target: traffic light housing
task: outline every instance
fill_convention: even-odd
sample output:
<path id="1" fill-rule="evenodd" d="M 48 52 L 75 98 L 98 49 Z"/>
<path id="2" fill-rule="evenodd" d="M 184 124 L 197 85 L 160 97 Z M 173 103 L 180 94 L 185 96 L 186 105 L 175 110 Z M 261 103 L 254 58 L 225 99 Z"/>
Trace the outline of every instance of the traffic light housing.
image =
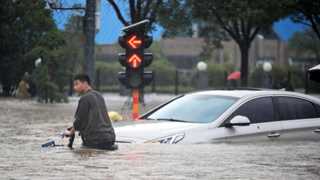
<path id="1" fill-rule="evenodd" d="M 153 72 L 144 72 L 144 68 L 148 66 L 152 63 L 153 59 L 152 53 L 144 53 L 144 49 L 149 48 L 152 43 L 152 37 L 144 34 L 142 30 L 138 31 L 127 31 L 124 35 L 119 37 L 119 43 L 121 47 L 125 49 L 126 53 L 119 53 L 119 61 L 121 65 L 125 67 L 125 72 L 118 72 L 118 78 L 121 83 L 128 88 L 134 89 L 135 88 L 142 88 L 152 82 L 153 78 Z"/>

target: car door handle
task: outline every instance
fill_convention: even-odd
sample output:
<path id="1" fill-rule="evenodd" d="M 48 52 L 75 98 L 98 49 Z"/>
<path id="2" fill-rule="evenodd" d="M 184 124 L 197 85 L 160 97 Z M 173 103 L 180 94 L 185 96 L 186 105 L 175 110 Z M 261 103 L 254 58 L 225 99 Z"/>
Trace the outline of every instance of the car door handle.
<path id="1" fill-rule="evenodd" d="M 275 132 L 270 133 L 268 134 L 268 138 L 275 138 L 280 137 L 280 134 Z"/>
<path id="2" fill-rule="evenodd" d="M 313 131 L 315 133 L 319 133 L 320 135 L 320 128 L 318 128 Z"/>

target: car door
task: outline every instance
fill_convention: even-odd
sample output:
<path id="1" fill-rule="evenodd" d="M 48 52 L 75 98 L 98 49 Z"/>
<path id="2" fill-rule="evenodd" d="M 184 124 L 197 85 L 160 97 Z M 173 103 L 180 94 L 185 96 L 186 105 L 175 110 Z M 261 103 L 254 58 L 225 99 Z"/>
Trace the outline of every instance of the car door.
<path id="1" fill-rule="evenodd" d="M 282 125 L 284 129 L 284 132 L 282 136 L 283 140 L 320 140 L 320 109 L 319 105 L 313 103 L 307 100 L 299 98 L 293 97 L 275 97 L 276 108 L 279 115 L 279 119 L 282 121 Z"/>
<path id="2" fill-rule="evenodd" d="M 273 103 L 273 99 L 270 97 L 259 97 L 261 98 L 256 98 L 249 101 L 243 104 L 228 117 L 220 126 L 217 130 L 226 137 L 223 139 L 228 142 L 245 142 L 267 140 L 276 140 L 280 138 L 282 131 L 282 125 L 281 121 L 277 121 L 277 119 Z M 242 126 L 224 127 L 231 119 L 238 115 L 244 116 L 250 119 L 250 125 L 246 126 Z"/>

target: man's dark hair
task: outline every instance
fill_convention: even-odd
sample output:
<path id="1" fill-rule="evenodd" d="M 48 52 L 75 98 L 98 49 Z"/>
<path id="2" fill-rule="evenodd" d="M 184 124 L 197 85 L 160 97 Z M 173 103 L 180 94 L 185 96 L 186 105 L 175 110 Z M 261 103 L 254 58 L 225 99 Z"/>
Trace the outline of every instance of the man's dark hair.
<path id="1" fill-rule="evenodd" d="M 78 80 L 82 82 L 87 82 L 90 86 L 91 84 L 91 82 L 89 76 L 86 74 L 77 74 L 74 78 L 73 80 L 75 81 Z"/>

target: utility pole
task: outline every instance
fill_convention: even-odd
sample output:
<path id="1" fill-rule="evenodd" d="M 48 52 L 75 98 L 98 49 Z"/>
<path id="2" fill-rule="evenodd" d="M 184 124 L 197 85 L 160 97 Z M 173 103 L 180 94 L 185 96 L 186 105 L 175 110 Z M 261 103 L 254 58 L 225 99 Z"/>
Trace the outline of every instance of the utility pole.
<path id="1" fill-rule="evenodd" d="M 97 9 L 96 5 L 99 4 L 100 6 L 100 0 L 86 0 L 86 7 L 77 6 L 71 7 L 62 7 L 61 3 L 58 3 L 57 0 L 47 0 L 47 2 L 50 8 L 54 10 L 83 10 L 85 11 L 83 27 L 83 31 L 85 36 L 84 53 L 85 61 L 84 67 L 84 71 L 90 78 L 92 82 L 92 84 L 94 84 L 95 78 L 95 44 L 96 22 L 96 9 Z"/>
<path id="2" fill-rule="evenodd" d="M 86 7 L 84 21 L 84 30 L 85 38 L 84 53 L 85 61 L 84 70 L 88 75 L 90 78 L 92 82 L 92 84 L 94 84 L 95 78 L 95 71 L 94 73 L 95 67 L 95 42 L 96 24 L 95 20 L 96 4 L 96 0 L 86 0 Z"/>

